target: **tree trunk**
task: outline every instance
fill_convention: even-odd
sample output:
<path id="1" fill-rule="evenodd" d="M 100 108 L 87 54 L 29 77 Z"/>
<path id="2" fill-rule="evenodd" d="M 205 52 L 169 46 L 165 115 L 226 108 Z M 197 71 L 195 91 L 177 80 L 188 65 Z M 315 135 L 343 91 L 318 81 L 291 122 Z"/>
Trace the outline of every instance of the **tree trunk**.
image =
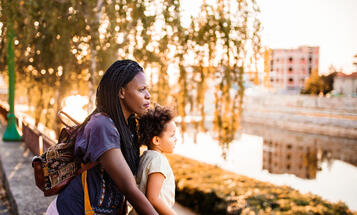
<path id="1" fill-rule="evenodd" d="M 90 61 L 89 76 L 90 74 L 89 83 L 89 96 L 88 94 L 89 99 L 87 112 L 90 113 L 94 110 L 95 106 L 95 99 L 96 91 L 95 87 L 96 83 L 97 61 L 96 57 L 97 55 L 97 47 L 100 43 L 99 38 L 99 32 L 100 20 L 102 16 L 102 9 L 104 5 L 104 4 L 103 0 L 98 0 L 95 12 L 96 14 L 95 19 L 91 18 L 89 14 L 87 14 L 87 18 L 88 20 L 92 20 L 91 24 L 91 28 L 92 26 L 94 27 L 93 31 L 93 35 L 94 35 L 90 43 L 90 51 L 91 49 L 90 57 Z"/>

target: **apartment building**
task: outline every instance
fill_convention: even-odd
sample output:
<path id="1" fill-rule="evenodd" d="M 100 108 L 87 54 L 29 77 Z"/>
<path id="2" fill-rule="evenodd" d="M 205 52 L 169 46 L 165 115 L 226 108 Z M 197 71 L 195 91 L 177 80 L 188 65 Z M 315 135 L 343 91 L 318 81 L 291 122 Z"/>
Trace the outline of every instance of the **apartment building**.
<path id="1" fill-rule="evenodd" d="M 270 87 L 274 88 L 280 92 L 299 92 L 304 86 L 306 81 L 310 76 L 314 72 L 318 72 L 319 58 L 319 47 L 301 46 L 296 49 L 271 49 L 268 56 L 265 56 L 265 61 L 271 62 L 269 63 L 265 62 L 265 70 L 269 69 L 269 77 L 270 83 Z"/>

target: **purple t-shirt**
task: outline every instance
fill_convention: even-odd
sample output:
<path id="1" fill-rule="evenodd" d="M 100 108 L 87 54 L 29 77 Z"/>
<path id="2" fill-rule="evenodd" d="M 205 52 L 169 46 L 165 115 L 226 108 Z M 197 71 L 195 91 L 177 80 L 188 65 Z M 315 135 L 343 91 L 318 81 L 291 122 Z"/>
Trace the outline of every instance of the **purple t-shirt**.
<path id="1" fill-rule="evenodd" d="M 91 117 L 84 129 L 80 130 L 77 136 L 75 146 L 75 155 L 83 158 L 83 162 L 85 163 L 97 161 L 100 156 L 109 149 L 116 148 L 120 148 L 120 136 L 112 120 L 103 114 L 97 113 Z M 87 177 L 88 189 L 91 205 L 96 214 L 115 214 L 117 207 L 122 201 L 123 196 L 117 189 L 114 183 L 107 173 L 102 169 L 100 165 L 88 170 Z M 79 175 L 72 179 L 68 185 L 57 197 L 57 209 L 60 215 L 72 215 L 84 214 L 84 200 L 81 179 L 81 175 Z"/>

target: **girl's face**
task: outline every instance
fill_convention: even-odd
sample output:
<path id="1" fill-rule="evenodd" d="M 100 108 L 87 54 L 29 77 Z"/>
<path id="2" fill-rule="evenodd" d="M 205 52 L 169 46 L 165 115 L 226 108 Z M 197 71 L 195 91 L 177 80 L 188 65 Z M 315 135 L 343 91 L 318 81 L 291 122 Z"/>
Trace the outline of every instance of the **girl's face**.
<path id="1" fill-rule="evenodd" d="M 126 87 L 121 89 L 119 93 L 122 109 L 126 120 L 131 114 L 135 113 L 139 115 L 143 115 L 147 110 L 149 107 L 150 103 L 150 99 L 151 97 L 147 87 L 145 74 L 143 72 L 139 72 L 127 85 Z"/>
<path id="2" fill-rule="evenodd" d="M 161 135 L 157 137 L 158 136 L 154 137 L 154 141 L 157 141 L 154 144 L 158 150 L 164 153 L 172 153 L 174 149 L 176 142 L 176 125 L 174 121 L 175 120 L 172 120 L 166 124 L 165 127 L 165 128 Z"/>

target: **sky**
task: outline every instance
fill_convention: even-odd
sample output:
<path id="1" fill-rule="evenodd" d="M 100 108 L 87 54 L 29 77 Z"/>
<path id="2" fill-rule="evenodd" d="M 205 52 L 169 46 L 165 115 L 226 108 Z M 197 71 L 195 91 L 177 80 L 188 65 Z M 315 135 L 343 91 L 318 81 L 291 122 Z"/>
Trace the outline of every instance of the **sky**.
<path id="1" fill-rule="evenodd" d="M 256 0 L 261 10 L 260 18 L 263 27 L 262 36 L 262 44 L 271 48 L 296 48 L 301 45 L 320 46 L 320 57 L 319 74 L 326 74 L 330 65 L 334 65 L 338 69 L 342 69 L 345 73 L 349 74 L 356 71 L 357 69 L 353 64 L 353 56 L 357 54 L 357 0 Z"/>
<path id="2" fill-rule="evenodd" d="M 357 70 L 356 66 L 353 65 L 353 56 L 357 54 L 357 0 L 256 0 L 261 10 L 259 17 L 262 23 L 263 29 L 262 34 L 262 45 L 271 48 L 296 48 L 303 45 L 316 46 L 320 46 L 320 58 L 319 73 L 324 74 L 328 73 L 330 65 L 334 65 L 338 69 L 342 69 L 345 73 L 349 74 Z M 182 5 L 184 20 L 194 14 L 199 13 L 201 0 L 182 0 Z"/>

